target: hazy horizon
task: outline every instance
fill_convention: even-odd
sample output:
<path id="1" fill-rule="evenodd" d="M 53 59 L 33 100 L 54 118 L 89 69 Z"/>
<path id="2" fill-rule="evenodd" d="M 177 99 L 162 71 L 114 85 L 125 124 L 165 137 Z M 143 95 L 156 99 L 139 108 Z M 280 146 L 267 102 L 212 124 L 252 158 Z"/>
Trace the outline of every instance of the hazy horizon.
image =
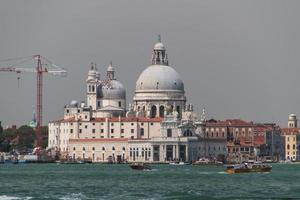
<path id="1" fill-rule="evenodd" d="M 194 108 L 199 114 L 205 106 L 208 117 L 221 120 L 237 118 L 257 122 L 274 122 L 286 127 L 288 115 L 292 113 L 299 115 L 300 92 L 296 89 L 300 70 L 299 66 L 300 38 L 299 13 L 300 1 L 279 1 L 275 0 L 257 1 L 240 1 L 236 0 L 220 1 L 209 0 L 205 1 L 182 1 L 176 0 L 156 1 L 101 1 L 93 0 L 87 1 L 71 0 L 37 1 L 32 0 L 24 1 L 11 0 L 0 2 L 0 60 L 9 58 L 40 54 L 48 58 L 56 64 L 68 70 L 68 77 L 64 78 L 48 75 L 44 76 L 44 107 L 43 122 L 45 126 L 49 120 L 61 119 L 63 115 L 63 107 L 72 100 L 85 101 L 85 81 L 91 61 L 97 63 L 102 78 L 111 59 L 116 70 L 116 76 L 127 89 L 127 106 L 132 100 L 136 81 L 140 73 L 149 65 L 153 46 L 157 40 L 157 35 L 161 34 L 163 42 L 166 46 L 170 65 L 180 74 L 185 86 L 188 103 L 194 104 Z M 36 97 L 36 75 L 30 73 L 22 74 L 18 88 L 17 74 L 0 72 L 0 120 L 3 126 L 28 124 L 31 119 Z"/>

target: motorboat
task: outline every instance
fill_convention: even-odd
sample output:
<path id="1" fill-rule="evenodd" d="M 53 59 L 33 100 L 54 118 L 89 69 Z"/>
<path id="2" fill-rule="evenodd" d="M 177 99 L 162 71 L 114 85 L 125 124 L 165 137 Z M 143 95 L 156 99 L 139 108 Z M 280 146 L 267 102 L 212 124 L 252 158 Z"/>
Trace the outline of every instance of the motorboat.
<path id="1" fill-rule="evenodd" d="M 232 165 L 228 165 L 226 169 L 225 168 L 225 172 L 229 174 L 240 173 L 260 172 L 270 172 L 272 170 L 272 166 L 267 164 L 259 163 L 240 163 L 242 164 Z"/>
<path id="2" fill-rule="evenodd" d="M 187 163 L 180 161 L 182 162 L 170 162 L 169 165 L 181 165 L 179 166 L 185 165 L 189 165 L 189 163 Z"/>
<path id="3" fill-rule="evenodd" d="M 194 162 L 193 165 L 223 165 L 223 162 L 212 160 L 211 160 L 207 158 L 200 158 L 200 159 Z"/>
<path id="4" fill-rule="evenodd" d="M 148 165 L 144 163 L 140 163 L 136 162 L 137 163 L 132 163 L 129 165 L 132 169 L 137 170 L 151 170 L 151 167 Z"/>

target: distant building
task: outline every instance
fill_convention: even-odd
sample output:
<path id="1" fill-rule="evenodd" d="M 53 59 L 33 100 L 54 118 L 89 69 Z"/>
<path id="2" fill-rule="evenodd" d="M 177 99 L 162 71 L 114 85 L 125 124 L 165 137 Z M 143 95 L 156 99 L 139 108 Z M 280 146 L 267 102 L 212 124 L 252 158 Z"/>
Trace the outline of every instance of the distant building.
<path id="1" fill-rule="evenodd" d="M 271 126 L 266 132 L 266 137 L 265 135 L 266 141 L 265 145 L 262 145 L 261 148 L 261 155 L 266 157 L 269 160 L 275 161 L 284 160 L 284 145 L 283 136 L 282 136 L 280 127 L 275 124 L 270 124 Z"/>
<path id="2" fill-rule="evenodd" d="M 300 138 L 300 130 L 297 126 L 297 118 L 295 114 L 290 114 L 288 118 L 288 128 L 282 128 L 282 134 L 284 145 L 284 159 L 287 160 L 294 161 L 299 160 L 300 156 L 299 155 L 300 144 L 299 140 L 300 142 L 299 136 Z"/>

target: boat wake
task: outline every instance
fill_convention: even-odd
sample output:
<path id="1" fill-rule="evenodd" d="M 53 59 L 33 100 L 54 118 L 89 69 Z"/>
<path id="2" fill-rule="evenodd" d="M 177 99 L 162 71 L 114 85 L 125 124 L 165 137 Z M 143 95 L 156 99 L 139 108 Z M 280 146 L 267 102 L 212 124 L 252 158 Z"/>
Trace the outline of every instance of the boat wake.
<path id="1" fill-rule="evenodd" d="M 29 200 L 33 198 L 31 197 L 20 197 L 10 196 L 4 195 L 0 195 L 0 199 L 3 200 Z"/>
<path id="2" fill-rule="evenodd" d="M 65 200 L 78 200 L 87 199 L 87 196 L 86 196 L 81 193 L 74 193 L 67 195 L 60 198 L 58 199 Z"/>
<path id="3" fill-rule="evenodd" d="M 148 171 L 149 172 L 154 171 L 158 171 L 158 169 L 145 169 L 142 171 Z"/>

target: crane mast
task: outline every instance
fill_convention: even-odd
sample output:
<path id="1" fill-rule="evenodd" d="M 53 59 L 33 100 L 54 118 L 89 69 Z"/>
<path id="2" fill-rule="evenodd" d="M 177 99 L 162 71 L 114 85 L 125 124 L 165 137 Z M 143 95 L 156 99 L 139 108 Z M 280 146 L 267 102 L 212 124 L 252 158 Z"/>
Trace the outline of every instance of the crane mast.
<path id="1" fill-rule="evenodd" d="M 67 71 L 63 69 L 60 68 L 52 63 L 49 63 L 57 69 L 55 70 L 49 70 L 43 66 L 42 60 L 42 56 L 40 55 L 35 55 L 32 57 L 34 57 L 36 61 L 36 65 L 35 69 L 31 68 L 26 68 L 10 67 L 0 68 L 0 72 L 16 72 L 14 73 L 29 72 L 36 73 L 36 100 L 37 122 L 35 132 L 36 138 L 36 142 L 35 146 L 37 147 L 41 147 L 41 131 L 43 116 L 43 74 L 45 73 L 49 73 L 53 75 L 63 76 L 67 76 Z"/>
<path id="2" fill-rule="evenodd" d="M 41 134 L 42 118 L 42 114 L 43 106 L 42 108 L 43 86 L 43 70 L 41 60 L 41 56 L 39 55 L 37 55 L 37 93 L 36 107 L 37 111 L 37 117 L 36 136 L 36 146 L 39 147 L 41 146 Z"/>

